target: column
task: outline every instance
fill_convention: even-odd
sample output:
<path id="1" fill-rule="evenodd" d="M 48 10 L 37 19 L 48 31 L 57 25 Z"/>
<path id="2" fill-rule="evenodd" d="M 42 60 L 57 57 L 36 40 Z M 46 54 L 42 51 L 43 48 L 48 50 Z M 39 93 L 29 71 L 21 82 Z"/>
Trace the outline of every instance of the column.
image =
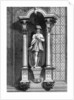
<path id="1" fill-rule="evenodd" d="M 51 66 L 51 52 L 50 51 L 51 47 L 50 42 L 51 30 L 54 25 L 55 24 L 58 17 L 57 15 L 53 15 L 51 16 L 52 15 L 45 17 L 46 21 L 46 25 L 47 39 L 47 53 L 46 51 L 47 55 L 46 54 L 47 58 L 46 61 L 45 74 L 45 79 L 42 85 L 44 89 L 48 91 L 49 91 L 52 87 L 53 89 L 54 81 L 52 77 L 53 71 L 55 68 Z"/>
<path id="2" fill-rule="evenodd" d="M 51 63 L 50 60 L 51 62 L 50 57 L 50 32 L 51 28 L 50 30 L 51 26 L 50 28 L 50 22 L 49 24 L 50 19 L 48 19 L 46 24 L 47 36 L 47 53 L 46 57 L 47 55 L 46 61 L 47 59 L 46 63 L 46 67 L 50 67 Z"/>
<path id="3" fill-rule="evenodd" d="M 22 74 L 22 80 L 20 82 L 26 83 L 24 82 L 29 82 L 28 77 L 28 66 L 27 55 L 28 57 L 27 51 L 28 53 L 27 48 L 27 33 L 26 20 L 24 19 L 22 20 L 23 24 L 22 22 L 22 27 L 23 39 L 23 61 Z"/>
<path id="4" fill-rule="evenodd" d="M 23 35 L 23 68 L 27 68 L 27 35 Z"/>
<path id="5" fill-rule="evenodd" d="M 45 79 L 42 85 L 44 89 L 48 91 L 49 90 L 52 88 L 53 88 L 54 82 L 52 78 L 52 73 L 54 68 L 51 66 L 51 55 L 50 48 L 51 50 L 50 41 L 51 31 L 52 27 L 56 21 L 56 18 L 51 17 L 47 17 L 46 20 L 46 25 L 47 39 L 47 50 L 46 54 L 47 52 L 46 57 L 47 55 L 46 59 L 47 57 L 46 61 L 45 74 Z M 52 20 L 53 20 L 53 21 L 52 22 Z"/>
<path id="6" fill-rule="evenodd" d="M 51 57 L 50 53 L 51 55 L 50 51 L 50 47 L 51 49 L 50 44 L 50 39 L 51 31 L 51 27 L 50 18 L 47 18 L 46 26 L 47 38 L 47 52 L 46 57 L 47 55 L 46 62 L 45 75 L 45 81 L 48 82 L 53 82 L 52 77 L 52 72 L 51 61 Z"/>

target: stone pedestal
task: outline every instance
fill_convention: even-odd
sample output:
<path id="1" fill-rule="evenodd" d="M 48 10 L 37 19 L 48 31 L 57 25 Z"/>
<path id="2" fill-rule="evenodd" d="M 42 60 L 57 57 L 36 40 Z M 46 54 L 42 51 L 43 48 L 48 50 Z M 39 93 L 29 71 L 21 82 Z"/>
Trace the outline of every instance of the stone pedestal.
<path id="1" fill-rule="evenodd" d="M 36 83 L 40 83 L 41 81 L 41 76 L 40 78 L 42 68 L 40 67 L 35 67 L 37 68 L 32 68 L 33 73 L 34 77 L 34 82 Z"/>
<path id="2" fill-rule="evenodd" d="M 48 91 L 53 88 L 53 86 L 55 82 L 52 77 L 52 71 L 55 69 L 52 67 L 46 67 L 45 70 L 45 79 L 43 83 L 42 82 L 42 87 L 47 91 Z"/>
<path id="3" fill-rule="evenodd" d="M 52 73 L 55 68 L 53 67 L 46 67 L 45 70 L 45 78 L 44 82 L 54 82 L 52 76 L 53 73 Z"/>
<path id="4" fill-rule="evenodd" d="M 22 74 L 21 78 L 22 78 L 20 82 L 18 83 L 18 87 L 16 87 L 20 90 L 25 91 L 29 88 L 30 88 L 30 81 L 28 79 L 28 68 L 27 67 L 23 67 L 22 70 Z"/>
<path id="5" fill-rule="evenodd" d="M 24 67 L 22 69 L 22 80 L 20 82 L 26 83 L 24 82 L 29 82 L 28 77 L 28 68 Z"/>

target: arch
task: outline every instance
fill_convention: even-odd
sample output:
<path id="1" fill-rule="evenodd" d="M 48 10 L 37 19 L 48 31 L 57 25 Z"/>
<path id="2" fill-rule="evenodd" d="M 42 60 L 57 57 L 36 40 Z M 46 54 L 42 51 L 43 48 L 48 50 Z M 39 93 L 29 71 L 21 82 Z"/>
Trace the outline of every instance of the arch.
<path id="1" fill-rule="evenodd" d="M 57 19 L 59 18 L 59 16 L 55 14 L 49 14 L 44 10 L 41 8 L 36 8 L 36 11 L 41 13 L 44 17 L 53 17 Z M 27 19 L 31 17 L 30 16 L 33 12 L 34 14 L 34 8 L 31 9 L 27 12 L 25 16 L 20 16 L 17 18 L 21 19 L 25 19 L 23 18 Z"/>
<path id="2" fill-rule="evenodd" d="M 36 8 L 36 11 L 40 12 L 45 18 L 47 14 L 47 12 L 45 11 L 41 8 Z M 34 8 L 33 8 L 31 9 L 27 12 L 27 13 L 25 17 L 28 18 L 29 18 L 32 13 L 34 12 Z"/>

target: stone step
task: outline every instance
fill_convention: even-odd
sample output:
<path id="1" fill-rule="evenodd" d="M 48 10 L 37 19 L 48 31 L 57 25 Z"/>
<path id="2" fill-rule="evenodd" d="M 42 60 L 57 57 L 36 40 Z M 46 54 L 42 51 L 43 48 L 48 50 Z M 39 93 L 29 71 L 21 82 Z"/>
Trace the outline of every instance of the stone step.
<path id="1" fill-rule="evenodd" d="M 45 90 L 41 89 L 31 89 L 27 90 L 27 92 L 45 92 Z"/>
<path id="2" fill-rule="evenodd" d="M 55 84 L 53 85 L 58 86 L 66 86 L 68 85 L 64 82 L 55 82 Z"/>

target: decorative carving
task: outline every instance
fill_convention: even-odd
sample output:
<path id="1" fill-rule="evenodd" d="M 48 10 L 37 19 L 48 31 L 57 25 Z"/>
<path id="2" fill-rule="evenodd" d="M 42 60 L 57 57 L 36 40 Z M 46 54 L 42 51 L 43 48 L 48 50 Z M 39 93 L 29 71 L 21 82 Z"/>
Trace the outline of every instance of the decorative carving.
<path id="1" fill-rule="evenodd" d="M 16 88 L 20 90 L 25 91 L 29 88 L 30 88 L 30 82 L 24 82 L 26 83 L 22 82 L 19 82 L 16 87 Z"/>
<path id="2" fill-rule="evenodd" d="M 44 82 L 43 81 L 42 86 L 46 91 L 48 91 L 53 88 L 54 84 L 54 82 Z"/>

